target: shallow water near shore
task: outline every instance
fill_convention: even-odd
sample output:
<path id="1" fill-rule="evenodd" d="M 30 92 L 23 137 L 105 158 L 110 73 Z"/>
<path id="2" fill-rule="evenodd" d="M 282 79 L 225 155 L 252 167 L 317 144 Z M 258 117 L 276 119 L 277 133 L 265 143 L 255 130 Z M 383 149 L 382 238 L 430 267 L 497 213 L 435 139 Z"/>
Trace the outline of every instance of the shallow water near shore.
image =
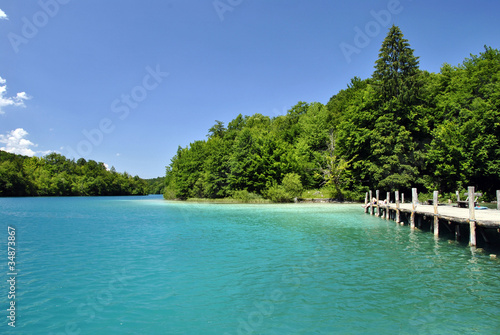
<path id="1" fill-rule="evenodd" d="M 500 328 L 500 261 L 445 239 L 435 239 L 431 233 L 415 231 L 363 213 L 360 205 L 325 204 L 235 205 L 168 202 L 157 196 L 142 197 L 36 198 L 0 198 L 0 250 L 4 250 L 1 265 L 0 300 L 2 304 L 1 333 L 32 334 L 393 334 L 495 334 Z M 7 243 L 8 226 L 16 228 L 16 328 L 8 327 Z"/>

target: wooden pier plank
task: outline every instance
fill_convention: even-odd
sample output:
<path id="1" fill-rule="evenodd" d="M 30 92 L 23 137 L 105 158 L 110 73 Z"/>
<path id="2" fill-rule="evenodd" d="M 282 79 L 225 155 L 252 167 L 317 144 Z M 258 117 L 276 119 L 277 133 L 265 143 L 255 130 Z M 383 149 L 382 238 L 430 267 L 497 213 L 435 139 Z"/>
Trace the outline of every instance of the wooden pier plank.
<path id="1" fill-rule="evenodd" d="M 439 215 L 441 219 L 457 222 L 463 224 L 469 224 L 469 208 L 460 208 L 449 206 L 439 206 Z M 476 223 L 477 226 L 481 226 L 489 228 L 500 228 L 500 211 L 494 210 L 484 210 L 482 211 L 475 211 Z M 415 211 L 416 214 L 433 216 L 434 212 L 434 205 L 418 205 Z M 401 212 L 412 213 L 412 204 L 403 204 L 399 203 L 399 209 Z M 390 204 L 390 210 L 396 210 L 395 204 Z"/>

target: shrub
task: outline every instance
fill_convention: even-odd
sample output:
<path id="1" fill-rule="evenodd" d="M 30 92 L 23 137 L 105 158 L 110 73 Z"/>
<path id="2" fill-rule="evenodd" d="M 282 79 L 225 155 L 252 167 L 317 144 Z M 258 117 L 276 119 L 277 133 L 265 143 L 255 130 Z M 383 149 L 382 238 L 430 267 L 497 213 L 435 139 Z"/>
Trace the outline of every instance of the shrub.
<path id="1" fill-rule="evenodd" d="M 268 199 L 274 202 L 292 202 L 293 198 L 294 198 L 291 194 L 287 192 L 284 186 L 275 184 L 270 187 L 264 192 L 264 196 Z"/>
<path id="2" fill-rule="evenodd" d="M 423 192 L 419 192 L 418 195 L 418 200 L 420 203 L 424 203 L 428 201 L 426 200 L 432 200 L 433 198 L 433 192 L 429 192 L 425 193 Z M 409 200 L 411 201 L 411 197 Z"/>
<path id="3" fill-rule="evenodd" d="M 286 174 L 282 182 L 282 186 L 283 186 L 285 191 L 293 198 L 294 197 L 300 197 L 303 191 L 303 186 L 301 182 L 300 177 L 298 174 L 294 173 L 288 173 L 290 174 Z"/>
<path id="4" fill-rule="evenodd" d="M 262 199 L 262 197 L 256 194 L 249 192 L 246 190 L 236 190 L 238 191 L 234 191 L 231 198 L 242 202 L 248 202 L 257 201 Z"/>
<path id="5" fill-rule="evenodd" d="M 442 193 L 444 194 L 439 193 L 439 200 L 443 202 L 447 202 L 449 198 L 452 202 L 456 202 L 457 200 L 456 193 L 451 192 L 449 193 Z"/>
<path id="6" fill-rule="evenodd" d="M 366 194 L 366 192 L 360 191 L 343 191 L 344 200 L 348 201 L 357 202 L 364 202 Z"/>
<path id="7" fill-rule="evenodd" d="M 350 190 L 341 190 L 340 192 L 334 187 L 331 186 L 324 188 L 326 192 L 329 196 L 331 199 L 335 199 L 339 201 L 364 202 L 366 194 L 366 190 L 364 188 L 360 187 Z"/>
<path id="8" fill-rule="evenodd" d="M 169 200 L 173 200 L 177 199 L 176 195 L 176 191 L 171 187 L 169 186 L 165 188 L 164 191 L 163 195 L 164 199 Z"/>

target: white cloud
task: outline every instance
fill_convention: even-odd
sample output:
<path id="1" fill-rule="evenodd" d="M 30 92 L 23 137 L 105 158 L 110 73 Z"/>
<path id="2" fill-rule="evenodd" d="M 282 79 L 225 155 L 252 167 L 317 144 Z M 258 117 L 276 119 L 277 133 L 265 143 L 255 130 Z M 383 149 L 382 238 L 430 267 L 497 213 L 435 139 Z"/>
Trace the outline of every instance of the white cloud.
<path id="1" fill-rule="evenodd" d="M 29 156 L 34 156 L 36 152 L 32 150 L 31 147 L 37 147 L 37 145 L 25 138 L 28 134 L 28 132 L 21 128 L 18 128 L 9 132 L 5 135 L 0 133 L 0 144 L 4 144 L 6 145 L 0 148 L 0 149 L 7 152 L 12 153 Z"/>
<path id="2" fill-rule="evenodd" d="M 0 9 L 0 20 L 8 20 L 8 17 L 4 11 Z"/>
<path id="3" fill-rule="evenodd" d="M 10 106 L 25 107 L 25 103 L 24 102 L 25 100 L 29 100 L 31 97 L 26 94 L 26 92 L 20 92 L 15 95 L 17 96 L 11 97 L 7 97 L 6 94 L 7 87 L 6 82 L 6 80 L 0 76 L 0 114 L 4 114 L 3 108 L 7 106 Z"/>

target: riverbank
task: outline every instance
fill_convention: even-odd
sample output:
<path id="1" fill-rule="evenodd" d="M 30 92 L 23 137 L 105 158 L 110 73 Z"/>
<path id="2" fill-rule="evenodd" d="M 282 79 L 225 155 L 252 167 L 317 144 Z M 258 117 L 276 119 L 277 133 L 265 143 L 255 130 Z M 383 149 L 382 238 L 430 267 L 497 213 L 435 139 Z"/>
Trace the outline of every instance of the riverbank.
<path id="1" fill-rule="evenodd" d="M 228 204 L 275 204 L 298 203 L 313 203 L 336 204 L 362 204 L 361 202 L 339 201 L 335 199 L 327 198 L 297 198 L 290 202 L 274 202 L 270 200 L 261 198 L 257 199 L 241 200 L 243 199 L 225 198 L 214 199 L 204 198 L 190 198 L 185 200 L 173 199 L 173 201 L 187 202 L 200 203 Z M 168 199 L 166 200 L 172 201 L 172 199 Z"/>
<path id="2" fill-rule="evenodd" d="M 220 198 L 216 199 L 202 198 L 190 198 L 186 200 L 180 200 L 178 199 L 174 201 L 182 201 L 198 203 L 206 203 L 227 204 L 272 204 L 274 203 L 270 200 L 264 199 L 253 199 L 245 200 L 230 198 Z"/>

